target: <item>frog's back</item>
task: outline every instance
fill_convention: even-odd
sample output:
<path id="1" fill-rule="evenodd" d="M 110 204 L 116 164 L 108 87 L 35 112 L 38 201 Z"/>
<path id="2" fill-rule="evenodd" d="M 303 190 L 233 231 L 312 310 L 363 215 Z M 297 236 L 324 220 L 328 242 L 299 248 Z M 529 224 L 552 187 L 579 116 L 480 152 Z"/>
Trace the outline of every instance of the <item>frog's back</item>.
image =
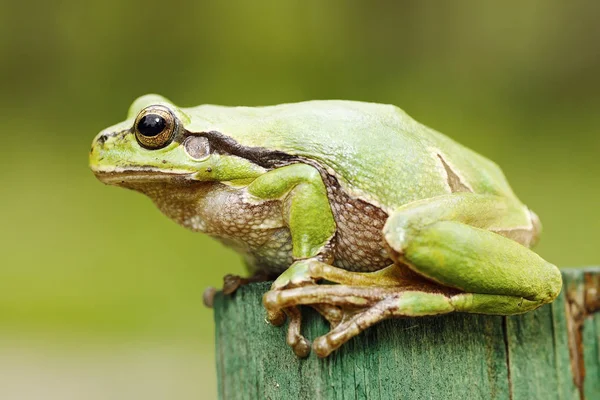
<path id="1" fill-rule="evenodd" d="M 501 171 L 494 163 L 441 134 L 419 123 L 395 106 L 351 101 L 329 100 L 286 104 L 264 107 L 226 107 L 207 105 L 183 110 L 191 116 L 192 124 L 187 128 L 193 131 L 218 131 L 232 138 L 243 146 L 260 147 L 314 160 L 335 177 L 350 195 L 381 206 L 387 211 L 413 201 L 459 191 L 469 191 L 515 197 Z"/>

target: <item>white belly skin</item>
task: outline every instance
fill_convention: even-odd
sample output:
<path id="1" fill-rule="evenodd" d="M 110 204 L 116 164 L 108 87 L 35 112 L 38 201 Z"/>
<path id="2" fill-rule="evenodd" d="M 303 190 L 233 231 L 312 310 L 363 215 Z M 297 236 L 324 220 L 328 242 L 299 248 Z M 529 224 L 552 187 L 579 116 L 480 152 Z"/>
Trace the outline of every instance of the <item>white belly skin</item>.
<path id="1" fill-rule="evenodd" d="M 243 255 L 251 272 L 264 271 L 270 274 L 279 274 L 289 267 L 293 261 L 291 236 L 284 219 L 284 202 L 278 200 L 257 202 L 250 200 L 244 187 L 234 187 L 216 182 L 196 182 L 183 180 L 138 184 L 132 182 L 125 187 L 141 192 L 151 198 L 163 213 L 188 229 L 205 233 L 214 237 Z M 360 200 L 352 199 L 348 196 L 333 182 L 328 182 L 328 196 L 337 226 L 336 233 L 326 250 L 328 256 L 333 256 L 333 265 L 352 271 L 373 271 L 389 266 L 391 262 L 383 245 L 381 230 L 388 215 L 381 210 Z"/>

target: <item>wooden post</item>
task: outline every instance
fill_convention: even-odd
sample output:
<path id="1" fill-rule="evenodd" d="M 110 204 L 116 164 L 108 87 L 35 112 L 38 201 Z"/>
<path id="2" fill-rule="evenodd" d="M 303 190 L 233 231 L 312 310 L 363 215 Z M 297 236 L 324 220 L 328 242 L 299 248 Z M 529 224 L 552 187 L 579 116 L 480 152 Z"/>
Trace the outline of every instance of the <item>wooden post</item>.
<path id="1" fill-rule="evenodd" d="M 272 326 L 266 321 L 261 299 L 269 287 L 269 283 L 253 284 L 242 287 L 232 296 L 217 295 L 215 299 L 216 347 L 219 399 L 512 399 L 600 399 L 600 268 L 563 270 L 564 288 L 559 298 L 552 304 L 523 315 L 510 317 L 458 314 L 437 317 L 388 320 L 369 329 L 346 344 L 328 358 L 319 360 L 313 353 L 308 359 L 297 359 L 285 342 L 285 329 Z M 311 339 L 327 331 L 327 324 L 313 310 L 305 309 L 304 334 Z"/>

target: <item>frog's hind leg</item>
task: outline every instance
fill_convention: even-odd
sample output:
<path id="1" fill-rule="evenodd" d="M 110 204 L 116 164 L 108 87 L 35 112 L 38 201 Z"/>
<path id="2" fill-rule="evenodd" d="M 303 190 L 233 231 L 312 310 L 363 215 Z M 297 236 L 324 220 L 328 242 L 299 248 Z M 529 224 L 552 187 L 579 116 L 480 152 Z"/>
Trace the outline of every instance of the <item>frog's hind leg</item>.
<path id="1" fill-rule="evenodd" d="M 438 315 L 456 311 L 463 312 L 508 315 L 526 312 L 552 300 L 560 293 L 561 277 L 558 269 L 527 248 L 537 233 L 530 211 L 520 204 L 500 197 L 467 193 L 455 193 L 409 204 L 399 209 L 390 216 L 384 228 L 384 236 L 390 255 L 397 264 L 373 273 L 359 273 L 342 270 L 314 260 L 301 261 L 280 276 L 262 300 L 270 313 L 300 305 L 329 304 L 342 309 L 343 318 L 329 333 L 315 340 L 314 347 L 318 355 L 325 356 L 368 327 L 388 317 Z M 340 285 L 314 285 L 321 278 Z"/>
<path id="2" fill-rule="evenodd" d="M 442 293 L 430 293 L 408 291 L 404 292 L 397 292 L 388 296 L 371 306 L 353 315 L 338 325 L 327 334 L 315 339 L 313 343 L 313 349 L 319 357 L 325 357 L 350 339 L 371 326 L 385 319 L 393 317 L 412 317 L 444 314 L 454 311 L 450 297 Z"/>
<path id="3" fill-rule="evenodd" d="M 283 306 L 286 311 L 298 305 L 313 305 L 320 302 L 325 302 L 341 307 L 343 311 L 343 320 L 328 333 L 314 340 L 313 349 L 318 356 L 325 357 L 338 348 L 347 341 L 369 327 L 385 319 L 399 317 L 416 317 L 445 314 L 456 311 L 495 314 L 513 314 L 535 309 L 540 305 L 539 301 L 528 300 L 519 296 L 494 295 L 466 293 L 450 288 L 432 284 L 407 287 L 398 286 L 391 287 L 333 285 L 309 286 L 289 289 L 278 292 L 270 292 L 265 295 L 264 302 L 267 307 L 274 305 Z M 290 342 L 288 332 L 288 342 L 297 354 L 295 342 Z"/>
<path id="4" fill-rule="evenodd" d="M 531 239 L 521 233 L 530 227 L 532 237 L 535 233 L 530 212 L 523 206 L 499 197 L 469 193 L 459 193 L 410 204 L 399 209 L 388 220 L 384 229 L 384 235 L 393 259 L 406 265 L 415 272 L 442 286 L 454 288 L 470 294 L 452 301 L 457 311 L 507 315 L 525 312 L 551 301 L 559 294 L 562 282 L 558 269 L 518 242 L 507 238 L 518 232 L 515 236 L 527 243 Z M 514 303 L 513 298 L 524 299 Z"/>
<path id="5" fill-rule="evenodd" d="M 444 293 L 407 291 L 403 292 L 397 291 L 371 306 L 353 315 L 335 327 L 328 333 L 315 339 L 312 348 L 319 357 L 325 357 L 338 348 L 343 344 L 369 327 L 385 319 L 399 317 L 418 317 L 432 315 L 441 315 L 456 311 L 469 312 L 487 312 L 487 306 L 492 305 L 493 311 L 501 308 L 509 313 L 515 310 L 522 312 L 536 308 L 540 303 L 515 296 L 492 295 L 463 293 L 452 294 Z"/>

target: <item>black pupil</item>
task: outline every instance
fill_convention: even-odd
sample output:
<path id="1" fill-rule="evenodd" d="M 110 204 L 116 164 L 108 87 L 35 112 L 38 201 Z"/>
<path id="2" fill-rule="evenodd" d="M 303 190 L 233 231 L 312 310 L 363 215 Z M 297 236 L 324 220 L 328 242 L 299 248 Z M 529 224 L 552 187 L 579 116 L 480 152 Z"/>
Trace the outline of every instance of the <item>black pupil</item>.
<path id="1" fill-rule="evenodd" d="M 161 133 L 165 129 L 166 125 L 166 121 L 162 116 L 155 114 L 147 114 L 140 119 L 138 123 L 138 131 L 143 135 L 148 137 L 152 137 L 157 135 Z"/>

